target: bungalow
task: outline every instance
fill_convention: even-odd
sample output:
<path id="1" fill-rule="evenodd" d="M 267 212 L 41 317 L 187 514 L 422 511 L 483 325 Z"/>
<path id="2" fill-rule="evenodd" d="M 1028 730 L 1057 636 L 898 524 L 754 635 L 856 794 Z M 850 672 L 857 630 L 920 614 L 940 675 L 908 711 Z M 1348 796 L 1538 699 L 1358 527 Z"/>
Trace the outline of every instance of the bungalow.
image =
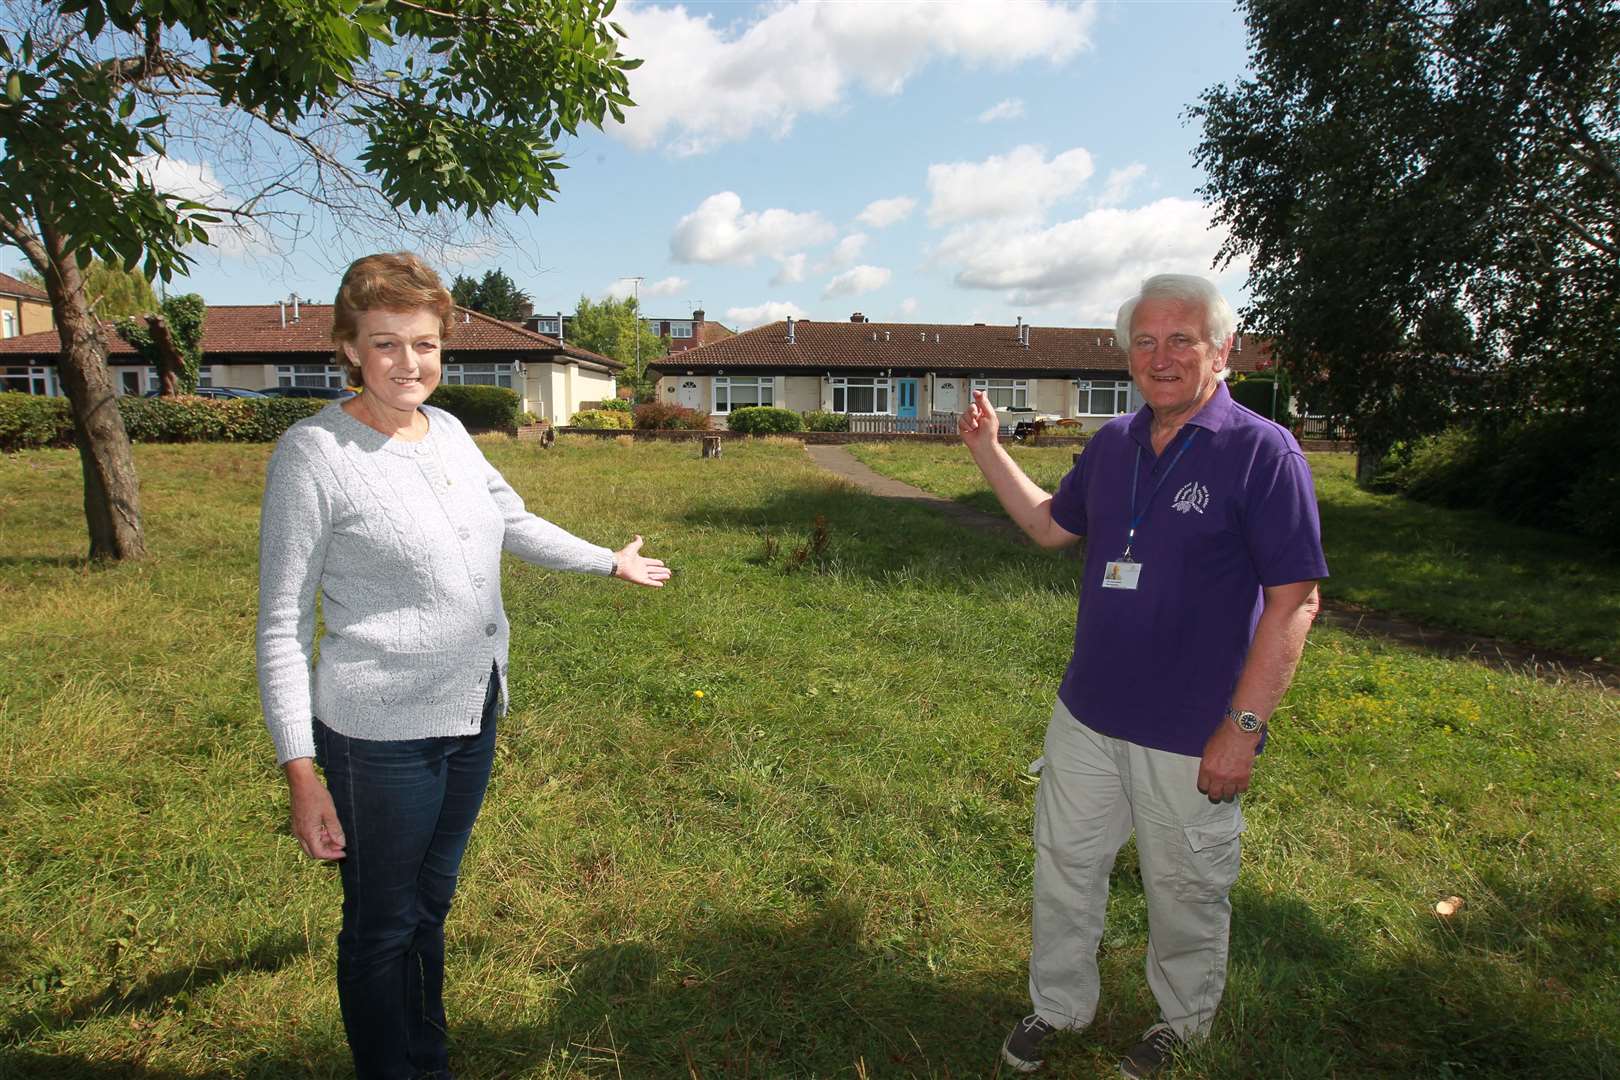
<path id="1" fill-rule="evenodd" d="M 521 408 L 561 425 L 585 403 L 615 397 L 615 375 L 625 366 L 616 360 L 460 307 L 445 342 L 443 383 L 505 386 L 519 393 Z M 250 389 L 297 386 L 342 387 L 344 375 L 334 359 L 331 339 L 332 307 L 294 299 L 270 305 L 223 305 L 207 307 L 202 344 L 204 356 L 198 379 L 201 386 L 229 386 Z M 0 341 L 0 388 L 40 394 L 60 394 L 55 377 L 59 343 L 55 332 L 29 334 Z M 106 337 L 116 391 L 121 394 L 143 393 L 158 386 L 158 373 L 109 327 Z"/>
<path id="2" fill-rule="evenodd" d="M 1084 430 L 1094 430 L 1114 416 L 1135 410 L 1141 402 L 1111 328 L 1039 327 L 1028 325 L 873 323 L 857 312 L 847 323 L 790 318 L 652 362 L 659 400 L 709 412 L 720 421 L 732 410 L 751 405 L 779 405 L 799 412 L 814 410 L 905 418 L 957 414 L 974 390 L 984 390 L 998 410 L 1018 416 L 1078 418 Z M 1253 372 L 1270 363 L 1265 344 L 1240 334 L 1235 339 L 1230 363 L 1236 372 Z"/>

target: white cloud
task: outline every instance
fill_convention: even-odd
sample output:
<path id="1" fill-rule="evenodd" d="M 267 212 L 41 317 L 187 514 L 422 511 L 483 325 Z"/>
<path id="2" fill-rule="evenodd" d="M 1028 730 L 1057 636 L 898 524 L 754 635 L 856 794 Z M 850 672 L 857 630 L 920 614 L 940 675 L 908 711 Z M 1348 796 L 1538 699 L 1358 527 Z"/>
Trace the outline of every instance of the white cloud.
<path id="1" fill-rule="evenodd" d="M 900 308 L 901 314 L 908 317 L 914 315 L 919 307 L 919 301 L 914 297 L 906 297 L 901 301 Z"/>
<path id="2" fill-rule="evenodd" d="M 868 240 L 867 234 L 861 233 L 851 233 L 841 239 L 819 268 L 823 270 L 837 269 L 852 265 L 859 260 Z"/>
<path id="3" fill-rule="evenodd" d="M 916 199 L 905 196 L 876 200 L 868 204 L 856 218 L 858 222 L 869 227 L 881 229 L 897 223 L 908 217 L 916 206 Z"/>
<path id="4" fill-rule="evenodd" d="M 642 296 L 653 297 L 662 297 L 678 295 L 686 290 L 690 283 L 688 279 L 677 276 L 669 276 L 654 282 L 643 284 L 640 291 Z"/>
<path id="5" fill-rule="evenodd" d="M 670 239 L 671 256 L 678 262 L 717 264 L 751 264 L 760 256 L 786 258 L 791 249 L 822 243 L 832 238 L 837 231 L 816 212 L 799 213 L 782 209 L 769 209 L 758 212 L 744 212 L 740 195 L 729 190 L 708 197 L 693 211 L 680 219 Z"/>
<path id="6" fill-rule="evenodd" d="M 1001 292 L 1011 305 L 1062 306 L 1074 309 L 1064 316 L 1083 323 L 1109 325 L 1120 302 L 1135 292 L 1144 276 L 1161 272 L 1190 272 L 1216 278 L 1233 298 L 1242 284 L 1247 268 L 1235 264 L 1217 277 L 1211 267 L 1225 232 L 1211 223 L 1209 210 L 1197 201 L 1169 197 L 1135 209 L 1099 208 L 1074 219 L 1047 226 L 1036 225 L 1013 228 L 984 224 L 962 228 L 948 235 L 934 253 L 939 262 L 956 265 L 955 280 L 960 287 Z"/>
<path id="7" fill-rule="evenodd" d="M 1140 163 L 1132 163 L 1124 168 L 1111 170 L 1102 193 L 1098 198 L 1097 205 L 1104 207 L 1116 206 L 1123 203 L 1137 180 L 1147 173 L 1146 165 Z"/>
<path id="8" fill-rule="evenodd" d="M 753 19 L 719 24 L 711 14 L 696 15 L 681 5 L 626 3 L 615 14 L 629 34 L 622 51 L 646 62 L 630 75 L 630 95 L 638 103 L 611 132 L 639 150 L 662 144 L 681 154 L 698 153 L 760 133 L 785 135 L 800 114 L 827 111 L 842 104 L 855 86 L 877 94 L 893 94 L 930 61 L 949 59 L 971 66 L 1009 68 L 1032 61 L 1060 62 L 1088 47 L 1097 5 L 1052 2 L 939 4 L 921 0 L 875 4 L 823 4 L 808 0 L 764 5 Z"/>
<path id="9" fill-rule="evenodd" d="M 740 329 L 747 329 L 773 322 L 781 321 L 790 316 L 796 319 L 808 318 L 808 313 L 794 303 L 785 301 L 770 301 L 751 307 L 733 307 L 726 310 L 727 321 L 734 324 Z"/>
<path id="10" fill-rule="evenodd" d="M 886 268 L 860 264 L 836 276 L 829 281 L 823 291 L 823 298 L 858 295 L 879 289 L 886 285 L 892 276 L 892 272 Z"/>
<path id="11" fill-rule="evenodd" d="M 160 191 L 215 208 L 224 209 L 238 206 L 242 201 L 227 190 L 210 164 L 147 154 L 133 162 L 131 170 L 144 176 Z M 205 225 L 211 246 L 226 256 L 268 252 L 273 246 L 264 227 L 253 220 L 234 221 L 227 215 L 219 215 L 223 219 L 219 224 Z"/>
<path id="12" fill-rule="evenodd" d="M 982 112 L 977 118 L 979 123 L 984 124 L 1004 120 L 1021 118 L 1025 111 L 1024 102 L 1017 98 L 1005 99 Z"/>
<path id="13" fill-rule="evenodd" d="M 799 283 L 804 280 L 806 269 L 807 254 L 801 252 L 790 255 L 779 257 L 779 267 L 777 273 L 771 278 L 770 283 L 774 286 Z"/>
<path id="14" fill-rule="evenodd" d="M 930 165 L 927 182 L 933 198 L 927 215 L 931 224 L 944 225 L 984 218 L 1032 217 L 1081 187 L 1094 171 L 1092 157 L 1084 148 L 1074 148 L 1047 160 L 1042 148 L 1023 144 L 1005 155 L 994 155 L 980 163 L 964 162 Z"/>

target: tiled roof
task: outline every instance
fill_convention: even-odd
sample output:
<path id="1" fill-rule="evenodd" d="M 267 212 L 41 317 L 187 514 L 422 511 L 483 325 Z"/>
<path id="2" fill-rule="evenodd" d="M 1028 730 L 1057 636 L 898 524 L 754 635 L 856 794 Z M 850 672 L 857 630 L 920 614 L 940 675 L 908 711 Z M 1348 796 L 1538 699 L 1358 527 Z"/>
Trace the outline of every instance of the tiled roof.
<path id="1" fill-rule="evenodd" d="M 0 294 L 19 296 L 25 298 L 48 302 L 49 298 L 47 293 L 43 290 L 4 273 L 0 273 Z"/>
<path id="2" fill-rule="evenodd" d="M 1112 328 L 1028 327 L 1028 346 L 1020 345 L 1018 327 L 1007 325 L 793 321 L 794 342 L 787 341 L 787 322 L 773 323 L 664 358 L 648 366 L 660 371 L 711 371 L 718 368 L 786 370 L 891 369 L 964 372 L 997 371 L 1127 371 L 1126 356 L 1114 345 Z M 1231 366 L 1238 372 L 1253 371 L 1270 358 L 1266 343 L 1240 334 L 1231 356 Z"/>
<path id="3" fill-rule="evenodd" d="M 280 305 L 210 305 L 206 310 L 202 347 L 205 357 L 214 362 L 227 362 L 236 357 L 287 356 L 317 363 L 332 355 L 333 306 L 301 303 L 296 322 L 288 305 L 284 326 Z M 560 345 L 555 339 L 476 312 L 458 309 L 459 317 L 445 339 L 446 353 L 456 355 L 471 353 L 542 353 L 548 359 L 560 351 L 586 366 L 616 372 L 625 366 L 618 361 L 572 345 Z M 61 348 L 55 330 L 0 340 L 0 356 L 55 358 Z M 134 351 L 108 324 L 104 324 L 109 357 L 133 356 Z"/>

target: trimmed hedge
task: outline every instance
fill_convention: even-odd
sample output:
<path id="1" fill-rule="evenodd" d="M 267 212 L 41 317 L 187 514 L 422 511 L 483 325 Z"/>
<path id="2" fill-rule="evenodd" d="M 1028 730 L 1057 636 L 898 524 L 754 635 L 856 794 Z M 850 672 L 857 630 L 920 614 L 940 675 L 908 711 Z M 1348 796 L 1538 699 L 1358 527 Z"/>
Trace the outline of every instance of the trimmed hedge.
<path id="1" fill-rule="evenodd" d="M 636 406 L 633 411 L 633 427 L 638 430 L 709 430 L 711 426 L 709 415 L 693 409 L 662 402 L 653 401 Z"/>
<path id="2" fill-rule="evenodd" d="M 116 400 L 130 439 L 143 442 L 196 442 L 200 441 L 273 442 L 292 424 L 329 404 L 323 399 L 271 398 L 218 400 L 193 397 L 155 398 L 124 396 Z M 69 446 L 74 442 L 72 420 L 67 399 L 8 392 L 0 394 L 0 451 Z"/>
<path id="3" fill-rule="evenodd" d="M 426 403 L 443 409 L 455 416 L 471 431 L 490 430 L 512 431 L 517 427 L 520 399 L 516 392 L 505 387 L 474 385 L 457 385 L 441 384 L 433 391 Z"/>
<path id="4" fill-rule="evenodd" d="M 850 424 L 848 414 L 828 411 L 812 410 L 803 414 L 806 429 L 813 432 L 848 432 Z"/>
<path id="5" fill-rule="evenodd" d="M 727 426 L 731 431 L 757 435 L 782 434 L 804 431 L 804 419 L 796 412 L 784 408 L 769 406 L 752 406 L 734 410 L 728 415 Z"/>
<path id="6" fill-rule="evenodd" d="M 1289 403 L 1292 395 L 1291 382 L 1284 373 L 1278 382 L 1274 371 L 1247 374 L 1229 381 L 1229 390 L 1234 400 L 1262 416 L 1272 418 L 1278 423 L 1286 427 L 1292 425 L 1294 419 L 1289 411 Z M 1270 417 L 1274 406 L 1276 410 L 1276 417 Z M 1275 401 L 1273 398 L 1275 381 Z"/>
<path id="7" fill-rule="evenodd" d="M 632 416 L 628 410 L 592 409 L 575 413 L 569 420 L 569 426 L 593 430 L 605 430 L 628 429 L 632 428 Z"/>

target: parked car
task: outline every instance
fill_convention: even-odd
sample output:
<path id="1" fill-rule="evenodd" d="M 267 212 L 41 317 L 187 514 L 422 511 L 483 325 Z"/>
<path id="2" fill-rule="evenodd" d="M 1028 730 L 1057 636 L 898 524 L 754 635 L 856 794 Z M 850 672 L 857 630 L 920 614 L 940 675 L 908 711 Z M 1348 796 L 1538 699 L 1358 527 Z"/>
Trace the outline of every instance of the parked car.
<path id="1" fill-rule="evenodd" d="M 216 399 L 249 398 L 261 398 L 267 396 L 262 392 L 245 388 L 225 387 L 198 387 L 192 392 L 192 396 Z M 156 397 L 160 395 L 160 390 L 150 390 L 143 396 L 150 397 Z"/>
<path id="2" fill-rule="evenodd" d="M 283 397 L 314 398 L 336 400 L 342 400 L 355 396 L 354 392 L 346 388 L 303 386 L 279 386 L 267 388 L 261 392 L 264 396 Z"/>

